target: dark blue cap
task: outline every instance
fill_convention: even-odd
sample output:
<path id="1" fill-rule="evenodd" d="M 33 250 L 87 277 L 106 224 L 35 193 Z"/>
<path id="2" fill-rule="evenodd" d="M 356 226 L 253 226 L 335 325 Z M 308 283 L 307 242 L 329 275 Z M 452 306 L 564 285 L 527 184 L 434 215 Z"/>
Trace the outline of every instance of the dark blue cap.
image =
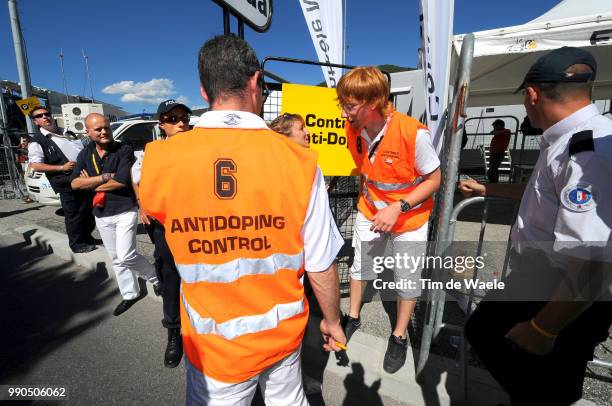
<path id="1" fill-rule="evenodd" d="M 566 82 L 586 82 L 590 80 L 595 80 L 597 67 L 597 64 L 593 56 L 588 52 L 579 48 L 571 47 L 562 47 L 548 53 L 539 58 L 531 67 L 527 73 L 521 85 L 514 93 L 518 92 L 524 88 L 526 83 L 543 83 L 547 82 L 551 83 Z M 567 68 L 576 64 L 584 64 L 590 66 L 593 72 L 585 73 L 566 73 Z"/>
<path id="2" fill-rule="evenodd" d="M 159 120 L 162 114 L 165 114 L 177 107 L 182 107 L 190 114 L 193 112 L 184 104 L 179 102 L 174 99 L 169 99 L 160 103 L 158 107 L 156 116 Z"/>

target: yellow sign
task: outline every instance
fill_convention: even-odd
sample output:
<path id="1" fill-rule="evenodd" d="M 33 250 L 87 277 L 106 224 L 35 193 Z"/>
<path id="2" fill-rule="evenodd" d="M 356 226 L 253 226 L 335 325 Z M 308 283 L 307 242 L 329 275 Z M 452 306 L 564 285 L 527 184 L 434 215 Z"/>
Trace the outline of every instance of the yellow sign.
<path id="1" fill-rule="evenodd" d="M 283 84 L 282 91 L 282 113 L 300 114 L 305 120 L 306 127 L 310 133 L 310 147 L 318 153 L 318 162 L 325 176 L 347 176 L 356 174 L 356 167 L 348 149 L 345 131 L 345 120 L 341 118 L 341 112 L 337 104 L 335 89 L 322 87 L 291 84 Z"/>
<path id="2" fill-rule="evenodd" d="M 18 99 L 17 104 L 22 113 L 27 116 L 35 107 L 42 106 L 42 103 L 37 97 L 33 96 L 28 98 L 19 100 Z"/>

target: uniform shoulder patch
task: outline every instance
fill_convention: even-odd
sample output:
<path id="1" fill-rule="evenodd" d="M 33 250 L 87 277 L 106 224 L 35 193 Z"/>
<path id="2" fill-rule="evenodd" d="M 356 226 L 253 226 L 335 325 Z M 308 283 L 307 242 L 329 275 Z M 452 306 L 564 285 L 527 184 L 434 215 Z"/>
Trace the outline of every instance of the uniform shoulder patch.
<path id="1" fill-rule="evenodd" d="M 568 209 L 577 212 L 584 212 L 589 211 L 596 207 L 596 191 L 593 185 L 586 183 L 578 183 L 576 184 L 570 184 L 564 187 L 561 193 L 561 203 Z"/>
<path id="2" fill-rule="evenodd" d="M 571 156 L 576 154 L 580 152 L 590 151 L 594 151 L 593 132 L 592 130 L 585 130 L 576 133 L 572 135 L 569 146 L 569 155 Z"/>

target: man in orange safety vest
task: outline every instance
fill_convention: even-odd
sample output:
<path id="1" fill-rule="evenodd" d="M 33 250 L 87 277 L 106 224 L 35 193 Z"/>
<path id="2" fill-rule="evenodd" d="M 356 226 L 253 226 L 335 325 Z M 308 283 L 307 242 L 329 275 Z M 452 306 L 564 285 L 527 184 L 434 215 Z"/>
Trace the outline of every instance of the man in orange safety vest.
<path id="1" fill-rule="evenodd" d="M 353 246 L 356 251 L 350 273 L 350 309 L 343 322 L 347 339 L 359 328 L 361 323 L 359 317 L 364 289 L 371 280 L 375 289 L 385 289 L 377 275 L 385 268 L 377 261 L 384 257 L 386 244 L 389 240 L 393 245 L 394 255 L 409 255 L 421 265 L 401 273 L 397 264 L 393 269 L 396 288 L 393 297 L 397 296 L 397 319 L 388 343 L 383 365 L 384 370 L 389 373 L 396 373 L 405 364 L 407 349 L 407 329 L 417 298 L 420 294 L 420 273 L 423 263 L 417 261 L 424 257 L 427 238 L 429 217 L 433 204 L 432 195 L 438 190 L 440 183 L 440 163 L 431 141 L 429 129 L 418 121 L 394 110 L 389 100 L 389 83 L 381 71 L 373 67 L 359 67 L 350 71 L 340 79 L 337 88 L 338 101 L 342 111 L 342 117 L 346 118 L 347 144 L 362 179 L 361 195 L 358 204 L 358 213 L 354 225 Z M 386 292 L 380 291 L 384 301 Z"/>
<path id="2" fill-rule="evenodd" d="M 214 37 L 203 45 L 198 56 L 202 96 L 210 103 L 211 111 L 204 113 L 193 130 L 179 134 L 165 141 L 163 147 L 155 142 L 147 145 L 142 171 L 140 194 L 142 208 L 165 226 L 167 240 L 182 279 L 181 324 L 187 371 L 187 404 L 223 405 L 228 404 L 250 404 L 258 384 L 266 401 L 275 404 L 308 405 L 301 382 L 300 349 L 309 313 L 303 282 L 307 273 L 323 314 L 321 329 L 327 351 L 340 350 L 336 343 L 346 343 L 340 322 L 338 277 L 334 260 L 343 243 L 331 214 L 324 182 L 315 153 L 270 130 L 259 115 L 267 94 L 262 71 L 255 53 L 245 41 L 232 35 Z"/>

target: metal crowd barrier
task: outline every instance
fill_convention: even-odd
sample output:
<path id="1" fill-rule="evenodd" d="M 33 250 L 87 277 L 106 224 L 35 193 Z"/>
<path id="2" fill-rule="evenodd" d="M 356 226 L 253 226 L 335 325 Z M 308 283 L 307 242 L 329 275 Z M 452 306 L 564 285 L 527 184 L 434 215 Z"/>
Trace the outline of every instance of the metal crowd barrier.
<path id="1" fill-rule="evenodd" d="M 24 171 L 19 165 L 22 165 L 16 161 L 15 154 L 18 148 L 10 145 L 10 141 L 6 138 L 1 145 L 0 143 L 0 199 L 13 199 L 22 198 L 27 196 L 24 178 Z"/>
<path id="2" fill-rule="evenodd" d="M 454 88 L 454 95 L 451 106 L 448 110 L 448 118 L 444 136 L 444 143 L 441 156 L 443 179 L 432 214 L 430 239 L 434 244 L 428 244 L 428 254 L 440 255 L 446 251 L 451 241 L 448 236 L 458 173 L 463 127 L 463 122 L 466 118 L 465 105 L 468 95 L 474 46 L 474 34 L 467 34 L 464 39 L 461 52 L 457 77 Z M 421 336 L 421 341 L 416 374 L 421 375 L 429 357 L 431 341 L 435 334 L 436 321 L 441 319 L 443 309 L 438 309 L 437 304 L 445 301 L 445 292 L 439 289 L 432 292 L 426 292 L 424 297 L 425 309 L 425 322 Z M 434 281 L 440 276 L 439 272 L 433 272 L 431 280 Z"/>
<path id="3" fill-rule="evenodd" d="M 463 331 L 464 326 L 447 323 L 443 323 L 442 318 L 444 313 L 445 303 L 445 295 L 442 295 L 442 299 L 433 304 L 435 317 L 433 321 L 433 334 L 427 336 L 426 339 L 430 345 L 432 339 L 438 336 L 439 332 L 443 328 L 459 333 L 460 341 L 458 346 L 459 350 L 458 354 L 461 395 L 460 397 L 462 401 L 467 401 L 468 371 L 468 344 Z M 463 210 L 472 205 L 480 203 L 484 203 L 477 246 L 474 256 L 478 257 L 482 255 L 486 228 L 488 219 L 489 205 L 492 203 L 509 202 L 509 199 L 498 198 L 494 197 L 473 197 L 463 200 L 455 206 L 450 219 L 450 224 L 448 236 L 451 241 L 454 240 L 456 223 L 459 216 Z M 472 308 L 476 299 L 480 299 L 483 297 L 477 297 L 472 286 L 469 292 L 464 294 L 467 298 L 467 303 L 465 307 L 465 320 L 469 318 L 472 312 Z M 501 279 L 506 276 L 509 262 L 510 240 L 510 235 L 508 235 L 505 251 L 503 257 L 503 264 L 501 270 Z M 478 270 L 475 269 L 472 279 L 478 280 Z M 518 202 L 515 202 L 513 219 L 518 209 Z M 439 272 L 440 275 L 447 276 L 446 272 Z M 456 292 L 455 296 L 463 294 L 461 292 Z"/>

